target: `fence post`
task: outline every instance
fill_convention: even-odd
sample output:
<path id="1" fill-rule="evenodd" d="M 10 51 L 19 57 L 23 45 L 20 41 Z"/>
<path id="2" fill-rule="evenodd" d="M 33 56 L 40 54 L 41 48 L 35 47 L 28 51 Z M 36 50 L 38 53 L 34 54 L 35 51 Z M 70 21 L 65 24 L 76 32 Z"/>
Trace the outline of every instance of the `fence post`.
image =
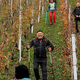
<path id="1" fill-rule="evenodd" d="M 72 47 L 72 62 L 73 60 L 72 65 L 72 71 L 73 75 L 72 73 L 72 78 L 73 80 L 77 80 L 77 73 L 78 69 L 77 66 L 77 62 L 76 49 L 76 41 L 75 34 L 73 34 L 71 35 Z"/>

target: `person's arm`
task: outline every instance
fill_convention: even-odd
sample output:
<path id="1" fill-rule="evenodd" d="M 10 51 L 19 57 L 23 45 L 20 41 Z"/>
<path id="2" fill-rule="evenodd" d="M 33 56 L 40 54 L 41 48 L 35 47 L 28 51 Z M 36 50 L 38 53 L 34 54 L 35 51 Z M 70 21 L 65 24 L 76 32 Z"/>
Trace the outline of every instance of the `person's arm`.
<path id="1" fill-rule="evenodd" d="M 47 13 L 50 9 L 50 2 L 48 6 Z"/>
<path id="2" fill-rule="evenodd" d="M 34 44 L 34 40 L 32 40 L 28 46 L 27 44 L 27 49 L 30 49 Z"/>
<path id="3" fill-rule="evenodd" d="M 55 5 L 55 10 L 58 11 L 57 9 L 56 2 Z"/>
<path id="4" fill-rule="evenodd" d="M 49 46 L 48 50 L 51 51 L 55 50 L 54 49 L 54 47 L 48 39 L 47 42 L 47 46 Z"/>
<path id="5" fill-rule="evenodd" d="M 76 9 L 75 7 L 72 14 L 76 17 Z"/>
<path id="6" fill-rule="evenodd" d="M 56 3 L 56 0 L 54 0 L 52 1 Z"/>

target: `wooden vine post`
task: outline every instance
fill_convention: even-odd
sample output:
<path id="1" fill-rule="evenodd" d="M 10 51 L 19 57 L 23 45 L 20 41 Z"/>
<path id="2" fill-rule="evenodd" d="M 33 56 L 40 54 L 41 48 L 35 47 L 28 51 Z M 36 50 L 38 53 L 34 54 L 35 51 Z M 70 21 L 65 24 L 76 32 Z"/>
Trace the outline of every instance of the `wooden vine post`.
<path id="1" fill-rule="evenodd" d="M 20 0 L 20 4 L 19 15 L 19 48 L 18 46 L 19 52 L 19 59 L 18 59 L 20 63 L 21 59 L 21 24 L 22 26 L 21 19 L 21 0 Z"/>

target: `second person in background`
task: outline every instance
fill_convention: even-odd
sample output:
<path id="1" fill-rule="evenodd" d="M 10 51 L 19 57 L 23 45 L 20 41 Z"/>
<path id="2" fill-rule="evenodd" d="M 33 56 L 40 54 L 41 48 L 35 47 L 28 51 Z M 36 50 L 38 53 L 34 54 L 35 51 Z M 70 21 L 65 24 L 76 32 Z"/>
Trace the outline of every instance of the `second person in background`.
<path id="1" fill-rule="evenodd" d="M 80 3 L 78 1 L 76 5 L 76 6 L 73 11 L 73 14 L 75 17 L 76 29 L 77 34 L 79 32 L 78 25 L 78 21 L 80 21 Z"/>
<path id="2" fill-rule="evenodd" d="M 56 0 L 53 1 L 56 3 Z M 50 0 L 49 0 L 49 4 L 50 2 Z"/>
<path id="3" fill-rule="evenodd" d="M 48 6 L 47 13 L 49 10 L 50 14 L 50 24 L 52 24 L 52 16 L 53 14 L 54 23 L 55 25 L 56 21 L 55 18 L 56 10 L 58 12 L 56 4 L 54 1 L 55 0 L 50 0 L 50 2 Z"/>

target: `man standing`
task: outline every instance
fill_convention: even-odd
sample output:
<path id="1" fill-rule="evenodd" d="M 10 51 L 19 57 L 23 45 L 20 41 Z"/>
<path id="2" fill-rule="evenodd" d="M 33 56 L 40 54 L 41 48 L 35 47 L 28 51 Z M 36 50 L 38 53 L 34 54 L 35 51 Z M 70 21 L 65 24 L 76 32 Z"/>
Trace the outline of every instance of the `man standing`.
<path id="1" fill-rule="evenodd" d="M 77 7 L 74 8 L 73 14 L 75 17 L 76 29 L 77 34 L 79 32 L 78 25 L 78 21 L 80 21 L 80 3 L 78 1 L 76 5 Z"/>
<path id="2" fill-rule="evenodd" d="M 52 24 L 52 16 L 53 14 L 54 23 L 55 25 L 56 21 L 55 18 L 56 10 L 58 12 L 56 4 L 54 1 L 55 0 L 50 0 L 50 2 L 48 6 L 47 13 L 49 10 L 50 14 L 50 24 Z"/>
<path id="3" fill-rule="evenodd" d="M 51 51 L 55 48 L 53 46 L 48 39 L 45 38 L 42 30 L 38 30 L 40 31 L 37 31 L 37 38 L 33 39 L 27 47 L 29 50 L 33 45 L 34 47 L 34 55 L 33 64 L 34 68 L 33 66 L 34 70 L 34 71 L 36 79 L 37 80 L 41 79 L 40 78 L 39 73 L 39 69 L 38 69 L 40 64 L 40 67 L 41 65 L 42 71 L 43 80 L 47 80 L 47 61 L 46 57 L 47 59 L 46 54 L 46 50 L 48 45 L 48 51 Z"/>

